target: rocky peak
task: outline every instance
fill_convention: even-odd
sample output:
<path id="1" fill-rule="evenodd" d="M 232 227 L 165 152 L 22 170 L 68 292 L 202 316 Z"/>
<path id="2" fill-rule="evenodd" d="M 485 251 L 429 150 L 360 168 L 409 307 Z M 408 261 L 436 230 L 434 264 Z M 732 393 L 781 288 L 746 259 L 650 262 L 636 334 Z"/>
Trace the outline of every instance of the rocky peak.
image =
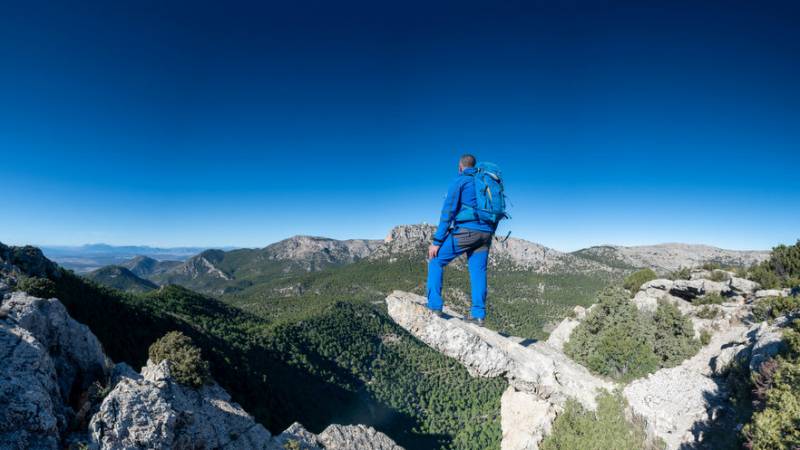
<path id="1" fill-rule="evenodd" d="M 307 236 L 295 236 L 265 247 L 263 252 L 269 259 L 305 262 L 313 264 L 326 264 L 337 265 L 351 263 L 368 256 L 380 245 L 380 241 L 363 239 L 339 240 L 321 237 Z"/>
<path id="2" fill-rule="evenodd" d="M 30 246 L 18 247 L 12 246 L 8 246 L 0 242 L 0 272 L 6 273 L 6 276 L 16 276 L 21 274 L 29 276 L 42 277 L 59 277 L 59 269 L 56 264 L 52 262 L 44 256 L 40 249 Z"/>

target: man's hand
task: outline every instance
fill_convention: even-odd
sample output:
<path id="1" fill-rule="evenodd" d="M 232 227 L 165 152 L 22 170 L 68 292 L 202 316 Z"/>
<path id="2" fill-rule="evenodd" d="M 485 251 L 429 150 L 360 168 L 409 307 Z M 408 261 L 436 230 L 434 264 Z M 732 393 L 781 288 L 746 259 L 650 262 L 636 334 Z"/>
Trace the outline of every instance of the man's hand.
<path id="1" fill-rule="evenodd" d="M 433 245 L 433 244 L 429 246 L 428 253 L 428 259 L 432 259 L 436 257 L 441 246 L 437 245 Z"/>

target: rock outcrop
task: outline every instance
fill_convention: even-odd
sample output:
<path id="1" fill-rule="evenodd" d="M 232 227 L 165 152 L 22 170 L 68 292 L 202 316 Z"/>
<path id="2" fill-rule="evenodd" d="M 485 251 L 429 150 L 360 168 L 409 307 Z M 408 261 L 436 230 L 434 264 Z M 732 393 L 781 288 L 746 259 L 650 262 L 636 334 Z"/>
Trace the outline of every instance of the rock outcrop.
<path id="1" fill-rule="evenodd" d="M 0 313 L 0 361 L 0 410 L 0 448 L 20 448 L 41 449 L 60 448 L 61 438 L 68 433 L 73 422 L 81 419 L 78 415 L 85 406 L 80 396 L 95 382 L 104 381 L 110 369 L 110 363 L 103 353 L 100 343 L 87 327 L 74 321 L 56 299 L 40 299 L 21 292 L 1 294 Z"/>
<path id="2" fill-rule="evenodd" d="M 396 290 L 386 298 L 389 315 L 401 326 L 425 343 L 444 354 L 458 360 L 473 376 L 484 377 L 504 376 L 510 384 L 502 402 L 503 449 L 535 449 L 542 438 L 548 431 L 553 419 L 562 409 L 567 399 L 573 398 L 591 410 L 596 409 L 596 396 L 599 390 L 614 390 L 615 384 L 592 375 L 588 370 L 571 360 L 558 350 L 543 342 L 537 342 L 527 346 L 521 345 L 517 339 L 508 338 L 490 330 L 463 321 L 461 316 L 448 310 L 446 316 L 438 317 L 427 310 L 424 297 Z"/>
<path id="3" fill-rule="evenodd" d="M 177 383 L 170 374 L 170 361 L 163 361 L 157 365 L 150 362 L 142 370 L 142 376 L 129 377 L 124 376 L 103 401 L 98 412 L 92 419 L 89 427 L 92 445 L 104 450 L 138 449 L 143 447 L 158 448 L 212 448 L 249 449 L 267 448 L 271 441 L 271 434 L 233 401 L 224 390 L 214 383 L 196 389 Z"/>

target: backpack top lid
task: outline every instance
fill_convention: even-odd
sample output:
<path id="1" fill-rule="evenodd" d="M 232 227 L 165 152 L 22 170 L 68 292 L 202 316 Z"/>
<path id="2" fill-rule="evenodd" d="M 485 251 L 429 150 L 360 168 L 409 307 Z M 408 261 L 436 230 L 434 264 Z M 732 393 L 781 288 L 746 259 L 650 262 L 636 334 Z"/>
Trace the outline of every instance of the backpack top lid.
<path id="1" fill-rule="evenodd" d="M 499 166 L 493 163 L 489 162 L 481 162 L 476 164 L 475 168 L 480 172 L 484 172 L 489 174 L 498 181 L 502 181 L 502 174 Z"/>

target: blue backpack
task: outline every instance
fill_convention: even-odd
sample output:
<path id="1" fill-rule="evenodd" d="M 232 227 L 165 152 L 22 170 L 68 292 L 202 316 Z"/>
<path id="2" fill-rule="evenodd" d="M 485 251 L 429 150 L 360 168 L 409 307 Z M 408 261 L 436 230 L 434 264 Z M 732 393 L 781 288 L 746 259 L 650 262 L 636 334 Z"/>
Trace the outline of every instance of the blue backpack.
<path id="1" fill-rule="evenodd" d="M 472 175 L 475 189 L 477 208 L 462 204 L 461 208 L 455 218 L 455 222 L 460 222 L 473 221 L 478 219 L 495 225 L 505 218 L 509 217 L 506 211 L 506 202 L 501 172 L 498 166 L 492 163 L 486 162 L 476 164 L 476 172 Z"/>

